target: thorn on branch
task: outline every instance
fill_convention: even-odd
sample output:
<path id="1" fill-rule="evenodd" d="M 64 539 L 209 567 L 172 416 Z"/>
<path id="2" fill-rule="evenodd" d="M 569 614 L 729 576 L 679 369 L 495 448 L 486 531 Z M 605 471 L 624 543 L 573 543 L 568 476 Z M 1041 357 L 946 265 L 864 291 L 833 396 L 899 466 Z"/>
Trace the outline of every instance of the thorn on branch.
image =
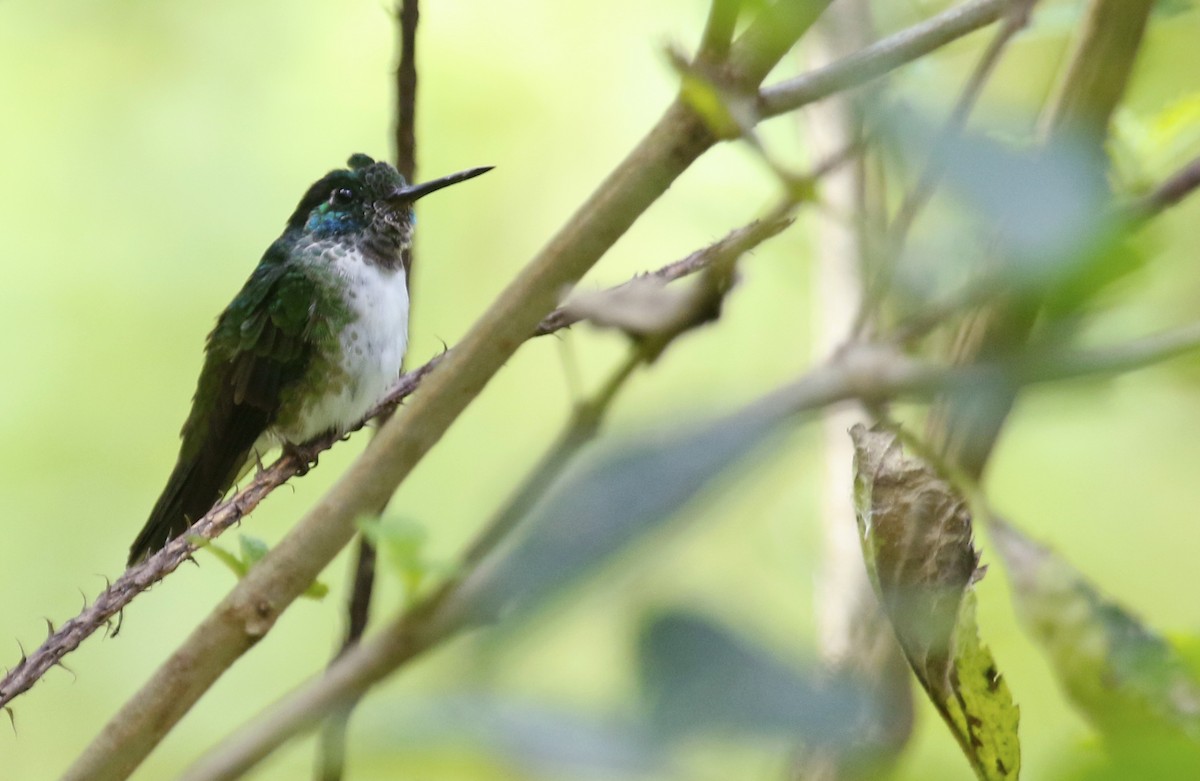
<path id="1" fill-rule="evenodd" d="M 59 659 L 54 662 L 54 666 L 59 667 L 72 675 L 73 682 L 77 682 L 78 678 L 77 674 L 70 668 L 60 659 Z"/>

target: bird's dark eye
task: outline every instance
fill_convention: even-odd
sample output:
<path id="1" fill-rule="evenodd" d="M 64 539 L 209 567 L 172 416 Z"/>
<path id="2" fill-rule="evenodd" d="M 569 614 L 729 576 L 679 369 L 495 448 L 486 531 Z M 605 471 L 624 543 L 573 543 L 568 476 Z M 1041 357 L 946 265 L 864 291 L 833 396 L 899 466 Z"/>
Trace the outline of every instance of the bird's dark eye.
<path id="1" fill-rule="evenodd" d="M 330 198 L 331 205 L 342 206 L 349 204 L 354 198 L 354 190 L 347 188 L 340 188 L 333 191 Z"/>

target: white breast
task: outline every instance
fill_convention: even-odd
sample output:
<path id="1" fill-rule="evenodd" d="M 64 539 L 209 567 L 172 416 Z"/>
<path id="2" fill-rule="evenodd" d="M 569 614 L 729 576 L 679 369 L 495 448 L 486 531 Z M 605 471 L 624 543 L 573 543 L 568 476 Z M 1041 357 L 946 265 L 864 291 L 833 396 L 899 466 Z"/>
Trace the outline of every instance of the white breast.
<path id="1" fill-rule="evenodd" d="M 298 430 L 279 432 L 286 440 L 300 442 L 330 430 L 344 431 L 359 421 L 397 382 L 407 343 L 409 303 L 405 272 L 402 267 L 390 270 L 366 262 L 358 252 L 330 253 L 325 258 L 345 283 L 346 302 L 352 313 L 352 319 L 340 335 L 340 366 L 350 381 L 307 404 L 301 414 Z"/>

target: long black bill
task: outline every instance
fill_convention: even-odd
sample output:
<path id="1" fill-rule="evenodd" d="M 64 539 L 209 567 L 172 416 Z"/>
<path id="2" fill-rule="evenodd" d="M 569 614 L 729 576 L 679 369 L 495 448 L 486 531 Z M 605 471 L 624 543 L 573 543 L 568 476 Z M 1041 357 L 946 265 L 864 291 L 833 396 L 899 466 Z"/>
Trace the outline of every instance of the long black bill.
<path id="1" fill-rule="evenodd" d="M 474 168 L 422 183 L 399 188 L 389 197 L 388 201 L 414 201 L 440 189 L 471 179 L 492 170 L 492 166 Z"/>

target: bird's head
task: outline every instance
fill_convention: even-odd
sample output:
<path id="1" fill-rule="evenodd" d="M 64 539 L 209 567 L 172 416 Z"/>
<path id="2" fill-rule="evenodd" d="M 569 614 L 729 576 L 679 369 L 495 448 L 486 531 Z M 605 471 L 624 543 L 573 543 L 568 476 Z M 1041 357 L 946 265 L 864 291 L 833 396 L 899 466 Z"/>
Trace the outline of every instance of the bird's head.
<path id="1" fill-rule="evenodd" d="M 288 221 L 288 230 L 302 233 L 315 240 L 345 241 L 363 245 L 364 250 L 378 255 L 398 257 L 400 252 L 410 244 L 413 225 L 413 205 L 420 198 L 435 191 L 485 173 L 490 167 L 473 168 L 413 186 L 391 165 L 360 153 L 350 156 L 346 168 L 331 171 L 310 187 Z"/>

